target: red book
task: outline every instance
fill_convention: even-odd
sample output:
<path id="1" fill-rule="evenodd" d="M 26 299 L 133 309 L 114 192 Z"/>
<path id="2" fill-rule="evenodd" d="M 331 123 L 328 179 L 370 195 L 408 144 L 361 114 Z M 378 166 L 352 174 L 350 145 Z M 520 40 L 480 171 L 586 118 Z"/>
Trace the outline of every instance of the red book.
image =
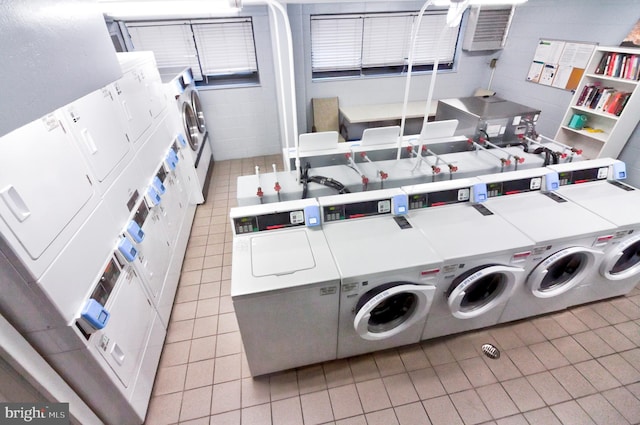
<path id="1" fill-rule="evenodd" d="M 609 62 L 607 69 L 605 73 L 607 76 L 611 76 L 613 75 L 613 71 L 615 67 L 615 64 L 618 54 L 613 52 L 611 54 L 611 59 Z"/>
<path id="2" fill-rule="evenodd" d="M 624 93 L 620 92 L 616 92 L 612 97 L 612 99 L 607 108 L 606 111 L 607 112 L 614 115 L 619 105 L 619 103 Z"/>

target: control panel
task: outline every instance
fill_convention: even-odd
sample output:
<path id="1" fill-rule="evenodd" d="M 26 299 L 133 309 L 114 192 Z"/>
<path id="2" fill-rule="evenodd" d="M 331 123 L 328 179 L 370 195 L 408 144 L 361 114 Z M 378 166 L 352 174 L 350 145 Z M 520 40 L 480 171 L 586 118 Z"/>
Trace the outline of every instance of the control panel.
<path id="1" fill-rule="evenodd" d="M 304 210 L 295 210 L 251 216 L 234 218 L 234 226 L 236 235 L 273 230 L 301 226 L 305 226 L 305 215 Z"/>
<path id="2" fill-rule="evenodd" d="M 391 213 L 392 203 L 392 199 L 388 198 L 386 199 L 365 201 L 343 204 L 327 206 L 323 207 L 324 222 L 330 222 L 372 216 Z"/>

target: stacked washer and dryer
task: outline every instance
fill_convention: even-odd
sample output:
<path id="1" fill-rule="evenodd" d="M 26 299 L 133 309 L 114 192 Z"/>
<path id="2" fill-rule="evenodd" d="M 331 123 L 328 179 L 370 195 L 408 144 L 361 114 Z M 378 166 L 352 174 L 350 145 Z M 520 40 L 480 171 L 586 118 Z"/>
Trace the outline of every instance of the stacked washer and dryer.
<path id="1" fill-rule="evenodd" d="M 191 149 L 182 145 L 182 128 L 179 115 L 172 112 L 156 66 L 153 53 L 119 53 L 122 78 L 0 138 L 4 154 L 0 160 L 3 170 L 0 180 L 0 262 L 1 312 L 25 337 L 106 423 L 130 424 L 143 422 L 148 405 L 199 192 Z"/>

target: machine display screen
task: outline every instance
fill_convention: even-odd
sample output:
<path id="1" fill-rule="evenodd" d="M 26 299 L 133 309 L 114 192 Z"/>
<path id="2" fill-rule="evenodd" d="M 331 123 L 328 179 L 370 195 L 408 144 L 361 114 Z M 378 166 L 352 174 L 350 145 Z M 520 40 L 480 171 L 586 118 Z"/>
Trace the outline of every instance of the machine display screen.
<path id="1" fill-rule="evenodd" d="M 594 181 L 605 179 L 607 178 L 608 171 L 606 167 L 599 168 L 593 168 L 589 169 L 564 172 L 559 172 L 559 184 L 562 186 L 566 185 L 577 184 Z"/>
<path id="2" fill-rule="evenodd" d="M 303 210 L 296 210 L 292 211 L 281 212 L 257 216 L 243 217 L 234 219 L 234 223 L 236 234 L 243 234 L 271 230 L 286 228 L 296 226 L 305 225 L 304 212 Z"/>
<path id="3" fill-rule="evenodd" d="M 359 218 L 363 217 L 389 213 L 391 212 L 391 199 L 385 199 L 381 200 L 377 200 L 331 206 L 324 206 L 324 218 L 325 222 L 335 221 L 347 219 Z"/>
<path id="4" fill-rule="evenodd" d="M 455 189 L 443 191 L 420 194 L 412 195 L 409 196 L 409 209 L 418 209 L 445 205 L 469 201 L 470 197 L 470 188 L 462 188 L 460 189 Z"/>
<path id="5" fill-rule="evenodd" d="M 133 219 L 138 225 L 138 226 L 142 228 L 145 221 L 148 215 L 149 211 L 147 206 L 145 202 L 141 202 L 133 218 Z"/>
<path id="6" fill-rule="evenodd" d="M 91 297 L 103 306 L 105 306 L 108 299 L 120 276 L 122 270 L 117 265 L 113 258 L 112 258 L 105 269 Z"/>
<path id="7" fill-rule="evenodd" d="M 542 181 L 542 177 L 536 177 L 530 178 L 508 181 L 491 183 L 487 183 L 487 194 L 489 198 L 493 197 L 517 194 L 541 189 Z"/>

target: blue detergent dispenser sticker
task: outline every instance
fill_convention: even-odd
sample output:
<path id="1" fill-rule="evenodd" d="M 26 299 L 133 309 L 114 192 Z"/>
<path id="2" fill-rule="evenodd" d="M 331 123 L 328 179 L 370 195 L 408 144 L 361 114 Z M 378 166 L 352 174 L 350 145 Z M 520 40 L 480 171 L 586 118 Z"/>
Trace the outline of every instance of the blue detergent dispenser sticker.
<path id="1" fill-rule="evenodd" d="M 626 165 L 624 162 L 620 161 L 616 161 L 612 166 L 612 179 L 617 180 L 622 180 L 626 179 L 627 176 L 626 171 Z"/>
<path id="2" fill-rule="evenodd" d="M 119 242 L 117 247 L 119 251 L 128 262 L 133 262 L 136 258 L 138 254 L 137 249 L 133 245 L 130 240 L 125 237 L 122 237 Z"/>
<path id="3" fill-rule="evenodd" d="M 175 169 L 177 165 L 177 155 L 175 155 L 175 153 L 171 148 L 167 154 L 165 158 L 165 161 L 171 171 L 175 170 Z"/>
<path id="4" fill-rule="evenodd" d="M 149 187 L 147 190 L 147 195 L 149 199 L 153 206 L 159 205 L 161 201 L 161 197 L 159 193 L 156 191 L 154 187 Z"/>
<path id="5" fill-rule="evenodd" d="M 155 176 L 152 183 L 157 192 L 161 195 L 162 195 L 166 192 L 166 188 L 158 176 Z"/>
<path id="6" fill-rule="evenodd" d="M 481 203 L 487 200 L 488 197 L 487 192 L 487 188 L 486 183 L 477 183 L 472 186 L 472 197 L 471 201 L 475 203 Z"/>
<path id="7" fill-rule="evenodd" d="M 144 240 L 145 234 L 143 230 L 140 227 L 137 222 L 131 220 L 128 225 L 126 230 L 127 232 L 136 243 L 140 243 Z"/>
<path id="8" fill-rule="evenodd" d="M 307 227 L 312 227 L 319 226 L 321 222 L 320 217 L 320 210 L 319 206 L 315 205 L 311 205 L 304 208 L 305 223 Z"/>
<path id="9" fill-rule="evenodd" d="M 181 134 L 178 134 L 177 138 L 179 141 L 181 146 L 184 147 L 187 145 L 187 142 L 184 135 L 180 133 Z"/>
<path id="10" fill-rule="evenodd" d="M 409 208 L 408 205 L 408 195 L 404 194 L 393 195 L 392 201 L 393 209 L 393 215 L 403 215 L 407 214 Z"/>
<path id="11" fill-rule="evenodd" d="M 95 330 L 99 330 L 104 328 L 108 322 L 110 317 L 110 313 L 99 303 L 93 299 L 89 299 L 86 303 L 81 313 L 81 318 L 85 323 Z"/>
<path id="12" fill-rule="evenodd" d="M 548 192 L 557 190 L 560 187 L 559 176 L 557 172 L 553 172 L 546 174 L 544 177 L 544 190 Z"/>

